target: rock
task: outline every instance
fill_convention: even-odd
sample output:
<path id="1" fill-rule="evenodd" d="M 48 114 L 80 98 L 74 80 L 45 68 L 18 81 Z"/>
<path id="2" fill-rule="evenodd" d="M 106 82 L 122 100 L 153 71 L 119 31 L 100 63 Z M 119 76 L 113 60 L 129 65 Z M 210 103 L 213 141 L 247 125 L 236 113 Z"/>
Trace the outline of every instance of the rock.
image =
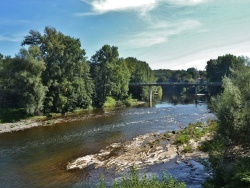
<path id="1" fill-rule="evenodd" d="M 113 168 L 117 170 L 117 171 L 121 171 L 134 165 L 138 168 L 144 168 L 149 165 L 157 164 L 168 161 L 176 157 L 176 163 L 179 164 L 181 163 L 181 152 L 183 148 L 182 146 L 178 147 L 167 142 L 167 145 L 165 146 L 166 142 L 163 138 L 163 134 L 156 134 L 151 133 L 139 136 L 130 141 L 123 143 L 114 143 L 99 151 L 99 153 L 92 155 L 88 155 L 75 160 L 75 161 L 68 163 L 67 168 L 68 170 L 77 168 L 81 169 L 87 167 L 92 164 L 95 168 Z M 191 154 L 185 154 L 183 160 L 187 162 L 190 158 L 195 156 L 193 153 Z"/>

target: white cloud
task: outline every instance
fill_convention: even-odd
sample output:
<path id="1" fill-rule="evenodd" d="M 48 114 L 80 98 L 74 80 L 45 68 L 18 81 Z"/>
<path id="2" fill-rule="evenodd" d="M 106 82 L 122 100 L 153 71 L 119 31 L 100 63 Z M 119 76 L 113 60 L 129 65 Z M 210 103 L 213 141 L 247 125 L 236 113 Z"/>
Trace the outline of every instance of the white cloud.
<path id="1" fill-rule="evenodd" d="M 196 5 L 210 0 L 94 0 L 90 1 L 86 0 L 81 0 L 85 3 L 89 4 L 92 8 L 92 12 L 82 13 L 78 13 L 74 15 L 78 16 L 95 15 L 103 14 L 108 12 L 117 11 L 129 11 L 131 10 L 136 11 L 142 14 L 144 14 L 149 11 L 157 7 L 162 3 L 168 3 L 181 6 L 191 6 Z"/>
<path id="2" fill-rule="evenodd" d="M 76 16 L 93 15 L 103 14 L 108 12 L 117 11 L 123 11 L 134 10 L 140 12 L 146 12 L 153 9 L 156 5 L 158 0 L 94 0 L 90 1 L 82 0 L 84 2 L 88 4 L 92 7 L 92 12 L 86 13 L 79 13 L 75 14 Z"/>
<path id="3" fill-rule="evenodd" d="M 145 9 L 150 9 L 155 6 L 156 0 L 125 0 L 127 1 L 121 0 L 96 0 L 92 3 L 93 9 L 96 13 L 97 12 L 103 13 L 111 11 L 116 11 L 134 9 L 141 8 Z"/>
<path id="4" fill-rule="evenodd" d="M 169 37 L 180 34 L 182 32 L 198 28 L 201 26 L 201 23 L 195 20 L 183 20 L 185 21 L 180 21 L 173 24 L 168 22 L 162 21 L 152 21 L 148 27 L 144 29 L 144 31 L 138 34 L 132 35 L 123 42 L 129 47 L 133 46 L 135 48 L 142 48 L 149 47 L 160 44 L 165 43 L 168 41 Z"/>

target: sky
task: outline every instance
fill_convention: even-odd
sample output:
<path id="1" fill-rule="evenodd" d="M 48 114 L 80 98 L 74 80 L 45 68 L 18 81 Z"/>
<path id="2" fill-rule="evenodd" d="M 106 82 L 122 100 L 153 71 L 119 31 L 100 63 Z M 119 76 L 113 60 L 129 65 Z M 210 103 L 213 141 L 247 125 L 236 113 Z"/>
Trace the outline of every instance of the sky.
<path id="1" fill-rule="evenodd" d="M 30 30 L 36 30 L 43 33 L 46 26 L 52 27 L 66 35 L 80 39 L 83 48 L 86 52 L 86 56 L 90 59 L 102 46 L 106 44 L 117 47 L 121 58 L 134 57 L 139 60 L 147 62 L 152 69 L 170 69 L 174 70 L 194 67 L 200 70 L 204 69 L 208 60 L 215 59 L 219 56 L 230 54 L 238 56 L 250 56 L 250 0 L 7 0 L 0 0 L 0 53 L 5 56 L 9 55 L 13 57 L 17 54 L 21 48 L 21 43 L 25 36 L 28 35 Z"/>

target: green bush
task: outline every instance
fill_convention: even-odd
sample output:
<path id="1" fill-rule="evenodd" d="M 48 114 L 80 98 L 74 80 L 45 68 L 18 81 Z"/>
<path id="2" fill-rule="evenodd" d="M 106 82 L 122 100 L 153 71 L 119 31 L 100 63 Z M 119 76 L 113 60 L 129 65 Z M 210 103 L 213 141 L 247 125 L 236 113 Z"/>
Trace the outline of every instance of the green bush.
<path id="1" fill-rule="evenodd" d="M 190 138 L 190 136 L 185 134 L 181 134 L 183 135 L 179 135 L 176 140 L 176 143 L 179 144 L 184 144 L 189 142 Z"/>
<path id="2" fill-rule="evenodd" d="M 129 175 L 124 174 L 121 180 L 122 181 L 114 181 L 112 187 L 115 188 L 184 188 L 186 187 L 185 183 L 179 182 L 171 176 L 168 176 L 164 173 L 163 173 L 161 181 L 156 178 L 156 176 L 151 177 L 151 178 L 146 176 L 145 174 L 140 178 L 138 174 L 138 170 L 137 170 L 134 168 L 132 168 L 132 169 L 129 174 Z M 102 176 L 100 180 L 100 183 L 96 186 L 99 188 L 104 188 L 108 187 L 105 180 L 103 176 Z"/>
<path id="3" fill-rule="evenodd" d="M 192 147 L 189 145 L 188 145 L 184 147 L 183 150 L 184 153 L 192 153 L 193 151 Z"/>
<path id="4" fill-rule="evenodd" d="M 128 107 L 133 106 L 134 100 L 133 98 L 132 100 L 132 95 L 128 95 L 130 96 L 124 100 L 124 104 Z"/>
<path id="5" fill-rule="evenodd" d="M 111 97 L 106 97 L 105 104 L 104 102 L 103 107 L 112 107 L 116 106 L 116 100 Z"/>

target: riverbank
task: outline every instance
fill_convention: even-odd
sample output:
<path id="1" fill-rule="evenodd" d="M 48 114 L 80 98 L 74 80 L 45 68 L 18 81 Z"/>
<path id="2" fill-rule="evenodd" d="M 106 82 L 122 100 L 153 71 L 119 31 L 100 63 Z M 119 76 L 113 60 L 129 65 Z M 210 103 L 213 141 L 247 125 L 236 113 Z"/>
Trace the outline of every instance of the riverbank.
<path id="1" fill-rule="evenodd" d="M 11 123 L 1 123 L 0 126 L 0 134 L 3 133 L 8 133 L 16 131 L 21 131 L 32 128 L 42 126 L 50 126 L 55 125 L 59 123 L 71 122 L 76 121 L 81 121 L 94 116 L 94 115 L 92 112 L 92 110 L 81 110 L 83 111 L 79 111 L 71 113 L 65 114 L 66 115 L 57 114 L 51 117 L 42 116 L 32 117 L 28 119 L 25 119 Z"/>
<path id="2" fill-rule="evenodd" d="M 81 111 L 71 112 L 64 115 L 58 114 L 53 115 L 52 117 L 40 116 L 33 117 L 14 122 L 8 123 L 0 123 L 0 134 L 3 133 L 8 133 L 17 131 L 21 131 L 32 128 L 42 126 L 51 126 L 56 124 L 69 122 L 80 121 L 90 118 L 97 115 L 93 115 L 93 110 L 79 110 Z M 146 102 L 136 100 L 131 103 L 131 106 L 138 106 L 146 104 L 144 103 Z M 118 108 L 116 107 L 107 107 L 103 109 L 95 109 L 98 110 L 102 110 L 105 115 L 108 115 L 108 113 L 111 109 Z"/>
<path id="3" fill-rule="evenodd" d="M 212 132 L 214 124 L 210 122 L 211 123 L 205 124 L 191 124 L 183 130 L 176 132 L 160 133 L 162 134 L 151 133 L 139 136 L 130 141 L 123 143 L 114 143 L 99 151 L 99 153 L 85 156 L 68 163 L 67 168 L 68 170 L 75 169 L 82 169 L 86 168 L 90 166 L 94 166 L 94 168 L 101 168 L 114 169 L 117 171 L 122 171 L 126 169 L 131 167 L 135 167 L 139 169 L 144 168 L 151 165 L 168 162 L 172 159 L 176 159 L 176 164 L 183 162 L 189 164 L 189 160 L 194 160 L 198 161 L 203 159 L 208 158 L 208 154 L 199 150 L 199 147 L 206 141 L 211 139 L 213 135 Z M 182 138 L 186 137 L 187 134 L 191 134 L 191 132 L 194 134 L 188 138 L 190 139 L 183 140 Z M 194 130 L 197 132 L 192 131 Z"/>

